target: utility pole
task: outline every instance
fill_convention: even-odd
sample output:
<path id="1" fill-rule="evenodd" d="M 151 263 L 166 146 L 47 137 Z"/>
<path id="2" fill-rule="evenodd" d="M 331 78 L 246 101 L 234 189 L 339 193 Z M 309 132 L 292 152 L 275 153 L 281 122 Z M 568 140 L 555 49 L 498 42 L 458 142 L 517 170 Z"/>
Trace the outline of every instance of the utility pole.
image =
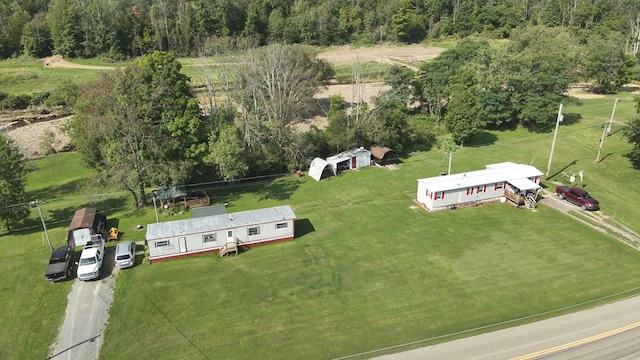
<path id="1" fill-rule="evenodd" d="M 557 136 L 559 125 L 559 123 L 563 120 L 562 109 L 563 106 L 561 102 L 559 108 L 556 125 L 550 154 L 549 160 L 545 177 L 547 178 L 548 180 L 551 167 Z"/>
<path id="2" fill-rule="evenodd" d="M 450 151 L 449 154 L 449 158 L 448 171 L 447 175 L 450 175 L 451 173 L 451 169 L 452 155 L 452 151 Z"/>
<path id="3" fill-rule="evenodd" d="M 43 227 L 51 252 L 53 253 L 53 247 L 46 226 L 46 224 L 43 217 L 40 205 L 42 202 L 36 199 L 35 201 L 30 202 L 30 205 L 33 209 L 33 207 L 37 207 L 39 214 Z"/>
<path id="4" fill-rule="evenodd" d="M 613 120 L 616 108 L 617 103 L 619 102 L 619 98 L 616 98 L 613 108 L 610 120 L 609 120 L 608 124 L 605 124 L 600 142 L 599 143 L 599 147 L 597 155 L 596 162 L 600 162 L 601 151 L 603 146 L 604 138 L 605 140 L 605 135 L 610 134 Z"/>
<path id="5" fill-rule="evenodd" d="M 159 220 L 157 207 L 156 202 L 158 198 L 154 193 L 153 198 L 154 208 L 156 220 L 156 223 L 159 223 Z"/>

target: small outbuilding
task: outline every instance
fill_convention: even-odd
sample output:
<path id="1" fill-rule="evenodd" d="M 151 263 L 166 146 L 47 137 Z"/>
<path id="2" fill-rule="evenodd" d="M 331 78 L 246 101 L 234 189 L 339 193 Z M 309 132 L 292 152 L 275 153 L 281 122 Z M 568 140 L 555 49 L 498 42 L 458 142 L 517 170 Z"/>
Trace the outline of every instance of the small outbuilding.
<path id="1" fill-rule="evenodd" d="M 336 174 L 331 164 L 327 161 L 321 158 L 317 157 L 311 162 L 311 164 L 309 168 L 308 175 L 317 181 L 330 177 L 335 176 Z"/>
<path id="2" fill-rule="evenodd" d="M 486 165 L 486 169 L 462 173 L 428 178 L 418 179 L 417 194 L 416 201 L 430 211 L 436 211 L 506 198 L 513 201 L 518 205 L 524 204 L 526 199 L 535 206 L 535 202 L 541 187 L 539 183 L 543 173 L 533 166 L 508 162 Z"/>
<path id="3" fill-rule="evenodd" d="M 394 164 L 399 162 L 399 157 L 397 153 L 393 150 L 387 147 L 381 146 L 371 146 L 370 149 L 372 162 L 379 165 L 383 165 Z"/>
<path id="4" fill-rule="evenodd" d="M 371 152 L 363 147 L 349 150 L 328 158 L 326 160 L 332 167 L 335 173 L 337 174 L 342 171 L 356 169 L 365 167 L 370 165 L 371 161 Z"/>
<path id="5" fill-rule="evenodd" d="M 106 235 L 106 229 L 107 217 L 97 209 L 92 207 L 87 207 L 76 210 L 69 226 L 69 230 L 67 238 L 68 244 L 70 247 L 83 246 L 95 236 L 98 235 L 105 237 Z"/>
<path id="6" fill-rule="evenodd" d="M 210 199 L 205 191 L 187 191 L 184 186 L 174 186 L 155 190 L 153 192 L 154 199 L 160 200 L 157 206 L 168 208 L 178 206 L 190 207 L 191 208 L 201 206 L 208 206 L 210 203 Z"/>
<path id="7" fill-rule="evenodd" d="M 287 205 L 276 207 L 180 220 L 148 224 L 147 226 L 146 241 L 149 252 L 149 259 L 151 263 L 178 258 L 187 257 L 209 253 L 219 252 L 231 242 L 241 249 L 256 245 L 261 245 L 294 239 L 295 230 L 295 221 L 296 217 L 291 207 Z"/>

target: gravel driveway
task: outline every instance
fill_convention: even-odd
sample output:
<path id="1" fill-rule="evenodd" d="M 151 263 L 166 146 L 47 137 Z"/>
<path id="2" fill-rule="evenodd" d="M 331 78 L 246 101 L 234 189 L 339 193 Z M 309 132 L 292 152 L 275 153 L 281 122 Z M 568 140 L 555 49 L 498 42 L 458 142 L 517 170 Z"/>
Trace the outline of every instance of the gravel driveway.
<path id="1" fill-rule="evenodd" d="M 640 234 L 639 234 L 600 211 L 585 211 L 567 201 L 558 198 L 555 192 L 545 189 L 541 194 L 541 198 L 538 203 L 551 207 L 563 212 L 567 215 L 597 230 L 607 234 L 628 245 L 640 251 Z"/>
<path id="2" fill-rule="evenodd" d="M 69 294 L 64 323 L 59 333 L 57 342 L 52 353 L 48 359 L 65 359 L 72 360 L 81 359 L 85 360 L 98 359 L 100 350 L 104 341 L 104 333 L 109 317 L 109 309 L 114 297 L 115 278 L 112 276 L 115 252 L 115 247 L 107 247 L 105 253 L 105 257 L 102 267 L 100 279 L 86 282 L 76 279 Z"/>

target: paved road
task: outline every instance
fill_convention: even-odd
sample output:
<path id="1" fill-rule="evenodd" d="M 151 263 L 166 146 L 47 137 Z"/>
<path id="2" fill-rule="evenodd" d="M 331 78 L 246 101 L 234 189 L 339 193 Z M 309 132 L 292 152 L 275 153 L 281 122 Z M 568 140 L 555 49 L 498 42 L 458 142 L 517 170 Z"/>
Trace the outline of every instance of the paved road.
<path id="1" fill-rule="evenodd" d="M 63 360 L 74 360 L 81 359 L 85 360 L 98 359 L 100 350 L 104 341 L 104 331 L 109 318 L 109 309 L 113 299 L 113 292 L 116 280 L 112 276 L 115 247 L 108 247 L 105 252 L 105 258 L 103 263 L 101 277 L 97 280 L 86 282 L 76 279 L 68 296 L 68 301 L 64 323 L 59 333 L 58 340 L 53 352 L 48 359 Z"/>
<path id="2" fill-rule="evenodd" d="M 640 322 L 640 297 L 634 297 L 624 300 L 587 310 L 529 324 L 418 349 L 374 358 L 378 360 L 417 360 L 434 359 L 479 360 L 525 359 L 563 359 L 572 358 L 582 359 L 585 351 L 589 353 L 601 351 L 610 345 L 608 342 L 596 341 L 589 342 L 588 346 L 597 348 L 586 349 L 580 345 L 572 348 L 577 353 L 564 353 L 565 356 L 574 355 L 573 357 L 561 357 L 562 352 L 556 352 L 558 357 L 553 357 L 548 354 L 534 354 L 536 353 L 576 342 Z M 638 350 L 633 348 L 638 342 L 639 331 L 621 333 L 624 342 L 633 339 L 628 346 L 628 353 L 633 353 Z M 609 357 L 601 353 L 597 359 L 620 359 L 621 357 Z M 614 345 L 616 350 L 620 350 L 619 345 Z"/>

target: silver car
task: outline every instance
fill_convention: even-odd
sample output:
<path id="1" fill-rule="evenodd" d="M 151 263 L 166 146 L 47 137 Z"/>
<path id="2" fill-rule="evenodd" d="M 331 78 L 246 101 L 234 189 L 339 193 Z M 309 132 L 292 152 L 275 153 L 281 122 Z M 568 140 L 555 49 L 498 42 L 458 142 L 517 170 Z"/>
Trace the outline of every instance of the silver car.
<path id="1" fill-rule="evenodd" d="M 130 267 L 134 265 L 135 261 L 135 250 L 136 244 L 130 241 L 125 241 L 117 244 L 116 248 L 115 261 L 115 265 L 121 269 Z"/>

